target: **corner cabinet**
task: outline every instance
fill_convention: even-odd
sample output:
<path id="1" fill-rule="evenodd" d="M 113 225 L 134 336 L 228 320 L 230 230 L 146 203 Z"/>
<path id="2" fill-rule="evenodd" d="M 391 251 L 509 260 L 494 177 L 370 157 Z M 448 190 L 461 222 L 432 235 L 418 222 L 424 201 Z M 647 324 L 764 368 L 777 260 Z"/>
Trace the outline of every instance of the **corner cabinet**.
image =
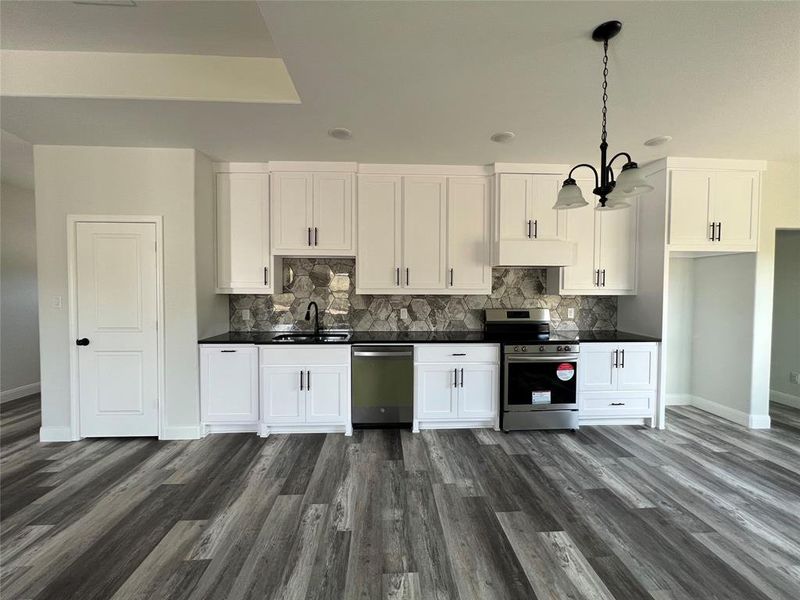
<path id="1" fill-rule="evenodd" d="M 415 346 L 414 420 L 413 430 L 440 428 L 498 427 L 499 403 L 499 347 L 489 345 L 471 345 L 467 346 L 443 345 Z"/>
<path id="2" fill-rule="evenodd" d="M 489 243 L 489 199 L 487 177 L 446 177 L 442 176 L 359 174 L 357 207 L 358 247 L 356 266 L 356 293 L 375 294 L 413 293 L 418 294 L 488 294 L 491 289 L 491 269 L 488 261 Z"/>
<path id="3" fill-rule="evenodd" d="M 259 413 L 258 402 L 259 395 L 258 384 L 258 350 L 255 346 L 241 345 L 205 345 L 200 347 L 200 372 L 201 424 L 203 433 L 226 432 L 248 432 L 257 430 Z"/>
<path id="4" fill-rule="evenodd" d="M 241 294 L 271 294 L 274 289 L 275 266 L 270 252 L 269 174 L 265 172 L 217 172 L 215 184 L 217 277 L 216 293 Z"/>
<path id="5" fill-rule="evenodd" d="M 669 226 L 668 244 L 671 251 L 731 252 L 757 252 L 760 194 L 760 172 L 753 170 L 715 170 L 678 168 L 671 170 L 669 176 Z"/>
<path id="6" fill-rule="evenodd" d="M 581 420 L 591 422 L 626 418 L 651 420 L 655 417 L 659 361 L 658 344 L 653 342 L 633 342 L 629 343 L 581 343 L 578 373 L 578 397 Z"/>
<path id="7" fill-rule="evenodd" d="M 560 268 L 548 281 L 549 293 L 569 295 L 635 295 L 637 289 L 638 198 L 628 199 L 631 206 L 623 209 L 604 211 L 595 210 L 592 198 L 593 181 L 579 180 L 577 181 L 590 205 L 581 208 L 564 211 L 565 237 L 576 245 L 576 259 L 573 265 Z M 551 281 L 558 282 L 558 287 L 551 285 Z"/>
<path id="8" fill-rule="evenodd" d="M 353 230 L 354 212 L 353 189 L 353 174 L 344 172 L 289 172 L 272 172 L 271 179 L 272 211 L 272 252 L 279 255 L 348 256 L 355 255 Z"/>
<path id="9" fill-rule="evenodd" d="M 258 358 L 260 374 L 260 407 L 259 435 L 266 436 L 272 433 L 341 432 L 352 435 L 350 411 L 350 345 L 337 347 L 299 346 L 288 348 L 261 347 Z"/>

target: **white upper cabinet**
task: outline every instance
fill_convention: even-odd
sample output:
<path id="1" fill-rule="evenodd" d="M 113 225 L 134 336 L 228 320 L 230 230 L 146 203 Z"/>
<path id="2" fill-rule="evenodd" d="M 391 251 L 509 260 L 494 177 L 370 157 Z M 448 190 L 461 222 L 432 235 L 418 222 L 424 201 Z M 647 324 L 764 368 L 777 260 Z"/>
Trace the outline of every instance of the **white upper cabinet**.
<path id="1" fill-rule="evenodd" d="M 354 255 L 353 223 L 354 217 L 353 188 L 353 174 L 340 172 L 291 172 L 272 172 L 272 222 L 273 252 L 277 254 L 307 255 L 322 256 L 326 255 L 339 256 Z"/>
<path id="2" fill-rule="evenodd" d="M 217 293 L 272 293 L 274 276 L 270 254 L 269 175 L 265 172 L 217 172 L 216 177 Z"/>
<path id="3" fill-rule="evenodd" d="M 417 289 L 440 290 L 445 288 L 446 237 L 446 177 L 405 176 L 403 180 L 403 261 L 401 276 L 403 287 Z"/>
<path id="4" fill-rule="evenodd" d="M 594 180 L 576 180 L 585 198 L 590 202 L 589 206 L 564 211 L 566 238 L 576 244 L 576 260 L 572 266 L 564 267 L 554 274 L 552 281 L 558 281 L 558 288 L 548 283 L 551 293 L 586 295 L 632 295 L 636 293 L 638 218 L 638 198 L 630 199 L 631 208 L 608 211 L 595 211 L 596 197 L 590 192 L 594 187 Z"/>
<path id="5" fill-rule="evenodd" d="M 759 195 L 760 176 L 758 171 L 740 170 L 685 169 L 670 170 L 669 225 L 669 246 L 672 251 L 725 252 L 743 252 L 756 251 L 759 209 Z"/>
<path id="6" fill-rule="evenodd" d="M 476 176 L 451 177 L 430 175 L 397 175 L 359 174 L 357 207 L 358 247 L 356 263 L 356 293 L 383 294 L 409 293 L 440 294 L 460 293 L 469 294 L 485 294 L 491 291 L 491 267 L 489 261 L 489 191 L 487 178 Z"/>
<path id="7" fill-rule="evenodd" d="M 400 286 L 402 199 L 402 178 L 398 176 L 378 175 L 358 175 L 358 253 L 356 263 L 356 285 L 359 292 L 385 291 L 392 290 L 396 293 Z"/>
<path id="8" fill-rule="evenodd" d="M 447 198 L 447 287 L 456 290 L 473 289 L 487 294 L 491 292 L 491 268 L 489 262 L 489 191 L 487 179 L 483 177 L 452 177 L 448 179 Z"/>

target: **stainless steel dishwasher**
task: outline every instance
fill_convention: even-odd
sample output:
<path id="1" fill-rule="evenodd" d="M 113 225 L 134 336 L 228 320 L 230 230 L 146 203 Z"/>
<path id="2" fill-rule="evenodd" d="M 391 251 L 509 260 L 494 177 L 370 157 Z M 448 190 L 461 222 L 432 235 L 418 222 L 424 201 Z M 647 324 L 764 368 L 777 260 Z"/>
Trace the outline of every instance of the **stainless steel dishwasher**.
<path id="1" fill-rule="evenodd" d="M 352 351 L 352 422 L 355 427 L 411 425 L 413 417 L 413 345 L 355 345 Z"/>

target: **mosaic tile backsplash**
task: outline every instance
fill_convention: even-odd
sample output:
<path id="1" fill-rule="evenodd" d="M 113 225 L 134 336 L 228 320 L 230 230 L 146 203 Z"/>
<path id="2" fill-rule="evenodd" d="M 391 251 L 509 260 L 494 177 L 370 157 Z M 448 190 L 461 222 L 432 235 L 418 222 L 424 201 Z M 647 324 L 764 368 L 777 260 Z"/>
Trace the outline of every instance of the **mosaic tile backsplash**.
<path id="1" fill-rule="evenodd" d="M 484 308 L 549 308 L 551 312 L 551 327 L 562 330 L 615 330 L 617 317 L 617 297 L 547 295 L 546 290 L 546 269 L 497 267 L 492 270 L 493 281 L 491 295 L 374 295 L 359 295 L 355 293 L 355 259 L 331 258 L 286 258 L 283 262 L 283 293 L 271 295 L 230 295 L 230 330 L 235 331 L 309 330 L 313 325 L 304 320 L 307 304 L 313 300 L 320 307 L 320 322 L 323 327 L 361 331 L 383 331 L 482 330 Z M 567 319 L 567 308 L 575 308 L 575 319 Z M 249 318 L 244 318 L 242 310 L 249 310 Z M 403 318 L 402 309 L 406 309 L 407 317 Z"/>

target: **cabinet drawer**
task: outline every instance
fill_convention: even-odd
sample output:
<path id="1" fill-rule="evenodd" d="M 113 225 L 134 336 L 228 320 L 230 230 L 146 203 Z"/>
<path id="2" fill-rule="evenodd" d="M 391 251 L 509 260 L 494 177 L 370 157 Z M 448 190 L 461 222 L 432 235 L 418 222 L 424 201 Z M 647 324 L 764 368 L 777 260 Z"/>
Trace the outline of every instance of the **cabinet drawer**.
<path id="1" fill-rule="evenodd" d="M 609 393 L 582 393 L 579 398 L 580 412 L 581 416 L 650 416 L 654 413 L 655 392 L 631 393 L 613 392 Z"/>
<path id="2" fill-rule="evenodd" d="M 430 344 L 415 346 L 415 363 L 448 363 L 457 362 L 461 363 L 470 362 L 493 363 L 499 362 L 499 347 L 495 345 L 452 345 Z"/>
<path id="3" fill-rule="evenodd" d="M 260 347 L 259 352 L 259 365 L 264 366 L 297 365 L 350 365 L 350 345 L 342 345 L 335 347 L 321 347 L 317 345 L 292 345 L 291 347 L 274 345 L 276 346 Z"/>

